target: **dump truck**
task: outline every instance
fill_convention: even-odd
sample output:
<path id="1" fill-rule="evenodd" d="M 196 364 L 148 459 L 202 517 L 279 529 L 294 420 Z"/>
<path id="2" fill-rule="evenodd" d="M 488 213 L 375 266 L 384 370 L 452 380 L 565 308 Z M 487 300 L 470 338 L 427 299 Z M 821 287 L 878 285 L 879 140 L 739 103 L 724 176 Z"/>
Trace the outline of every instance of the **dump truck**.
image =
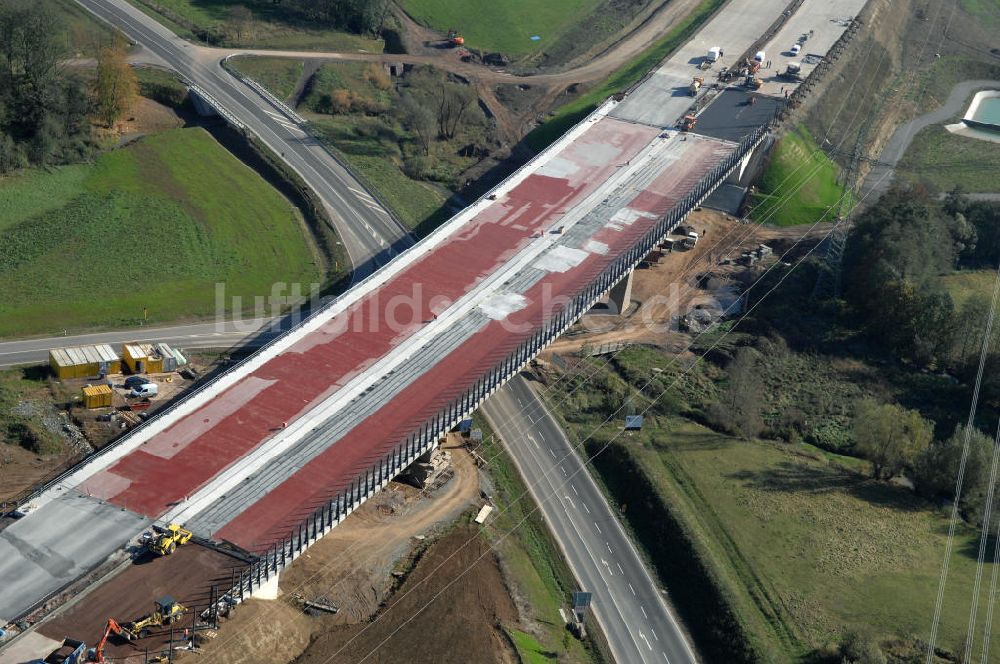
<path id="1" fill-rule="evenodd" d="M 143 639 L 151 633 L 151 628 L 172 624 L 182 619 L 187 609 L 169 596 L 165 596 L 154 602 L 154 611 L 134 621 L 121 625 L 123 633 L 127 632 L 134 638 Z M 127 636 L 128 640 L 133 640 Z"/>
<path id="2" fill-rule="evenodd" d="M 44 659 L 29 660 L 26 664 L 83 664 L 85 661 L 85 654 L 86 646 L 84 642 L 66 637 L 63 641 L 59 648 L 52 652 Z"/>
<path id="3" fill-rule="evenodd" d="M 151 552 L 157 555 L 170 555 L 175 551 L 178 545 L 182 545 L 187 543 L 194 537 L 192 532 L 184 528 L 180 524 L 172 523 L 165 528 L 160 529 L 154 537 L 150 540 L 148 547 Z"/>
<path id="4" fill-rule="evenodd" d="M 704 79 L 701 77 L 694 77 L 689 87 L 689 92 L 691 96 L 696 96 L 698 92 L 704 83 Z"/>

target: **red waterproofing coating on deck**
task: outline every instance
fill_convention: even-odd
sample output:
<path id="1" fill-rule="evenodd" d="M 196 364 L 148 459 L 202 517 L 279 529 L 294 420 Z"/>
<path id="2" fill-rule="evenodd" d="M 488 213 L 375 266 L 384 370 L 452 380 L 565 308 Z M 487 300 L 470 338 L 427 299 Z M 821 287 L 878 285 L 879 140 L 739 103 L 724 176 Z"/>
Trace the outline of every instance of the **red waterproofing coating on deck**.
<path id="1" fill-rule="evenodd" d="M 584 199 L 656 137 L 658 130 L 605 117 L 560 151 L 549 165 L 543 166 L 429 252 L 417 259 L 396 277 L 229 388 L 81 485 L 81 491 L 155 518 L 211 481 L 214 477 L 324 400 L 412 334 L 443 308 L 438 299 L 456 300 L 510 259 L 531 240 L 532 233 L 555 225 L 564 212 Z M 334 464 L 337 473 L 303 486 L 298 499 L 281 486 L 263 510 L 268 514 L 259 527 L 233 526 L 240 542 L 253 544 L 319 495 L 320 489 L 343 486 L 368 460 L 380 458 L 383 448 L 407 427 L 405 420 L 386 420 L 375 437 L 369 427 L 363 437 L 352 436 L 348 444 L 335 446 L 344 459 Z M 463 350 L 421 383 L 424 399 L 416 399 L 409 389 L 390 410 L 424 420 L 424 413 L 444 403 L 463 388 L 464 369 L 478 371 L 485 357 Z M 493 357 L 521 341 L 495 332 L 488 342 Z M 399 307 L 396 296 L 404 296 L 407 305 Z M 316 468 L 331 462 L 327 454 Z M 385 324 L 395 317 L 395 327 Z"/>
<path id="2" fill-rule="evenodd" d="M 534 332 L 555 312 L 542 310 L 544 289 L 555 295 L 576 295 L 623 251 L 639 240 L 663 214 L 694 188 L 701 176 L 730 153 L 733 147 L 706 141 L 691 141 L 683 154 L 683 168 L 668 168 L 630 202 L 629 209 L 649 214 L 631 223 L 601 229 L 593 238 L 611 248 L 605 254 L 591 253 L 582 263 L 565 272 L 551 272 L 527 293 L 529 305 L 507 317 L 508 325 L 494 320 L 410 385 L 377 412 L 360 423 L 343 438 L 314 459 L 215 533 L 214 538 L 231 541 L 249 550 L 261 550 L 289 533 L 299 522 L 379 459 L 384 457 L 420 423 L 431 418 Z M 522 324 L 526 331 L 512 334 L 509 323 Z"/>

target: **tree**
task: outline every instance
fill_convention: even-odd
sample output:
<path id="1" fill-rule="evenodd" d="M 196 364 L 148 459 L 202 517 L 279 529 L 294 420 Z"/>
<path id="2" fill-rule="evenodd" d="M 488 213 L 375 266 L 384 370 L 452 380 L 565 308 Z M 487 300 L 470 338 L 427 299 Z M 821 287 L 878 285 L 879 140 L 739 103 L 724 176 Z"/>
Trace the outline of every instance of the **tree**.
<path id="1" fill-rule="evenodd" d="M 712 405 L 709 410 L 710 417 L 716 424 L 729 432 L 748 439 L 758 435 L 763 428 L 763 421 L 761 417 L 763 386 L 759 373 L 755 352 L 746 346 L 738 349 L 733 359 L 727 367 L 727 385 L 724 393 L 720 400 Z"/>
<path id="2" fill-rule="evenodd" d="M 405 93 L 402 97 L 400 104 L 400 119 L 406 129 L 413 133 L 423 150 L 424 155 L 429 155 L 430 147 L 435 137 L 436 125 L 434 113 L 428 107 L 421 103 L 409 93 Z"/>
<path id="3" fill-rule="evenodd" d="M 138 81 L 135 73 L 127 62 L 125 45 L 119 41 L 110 46 L 102 49 L 98 55 L 97 76 L 95 87 L 98 117 L 106 126 L 111 127 L 134 107 L 139 93 Z"/>
<path id="4" fill-rule="evenodd" d="M 857 451 L 873 464 L 873 475 L 875 479 L 889 479 L 914 462 L 920 453 L 928 447 L 933 435 L 932 425 L 917 412 L 892 404 L 880 404 L 870 399 L 865 399 L 858 404 L 853 424 L 853 430 Z"/>
<path id="5" fill-rule="evenodd" d="M 960 425 L 947 440 L 933 444 L 921 454 L 914 465 L 914 479 L 917 490 L 926 497 L 954 500 L 955 486 L 962 457 L 966 449 L 966 428 Z M 989 483 L 989 471 L 994 443 L 993 438 L 974 428 L 969 434 L 968 450 L 963 480 L 963 487 L 959 502 L 963 517 L 971 523 L 979 524 L 985 507 Z"/>
<path id="6" fill-rule="evenodd" d="M 442 78 L 439 90 L 438 109 L 438 122 L 439 132 L 442 137 L 449 139 L 454 138 L 466 112 L 476 99 L 475 91 L 469 85 L 453 83 Z"/>
<path id="7" fill-rule="evenodd" d="M 243 41 L 245 36 L 247 41 L 253 42 L 255 35 L 255 27 L 254 16 L 252 10 L 244 5 L 234 5 L 228 9 L 228 25 L 229 29 L 236 41 Z"/>

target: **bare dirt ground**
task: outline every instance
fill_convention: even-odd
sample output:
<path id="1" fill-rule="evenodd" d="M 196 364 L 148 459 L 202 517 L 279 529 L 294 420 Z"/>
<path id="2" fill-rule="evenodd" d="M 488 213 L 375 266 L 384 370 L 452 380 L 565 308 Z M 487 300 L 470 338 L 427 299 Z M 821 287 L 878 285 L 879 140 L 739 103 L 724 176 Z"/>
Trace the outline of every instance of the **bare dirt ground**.
<path id="1" fill-rule="evenodd" d="M 506 664 L 520 661 L 503 632 L 503 626 L 517 622 L 517 612 L 505 586 L 500 568 L 488 544 L 475 526 L 463 526 L 455 529 L 430 546 L 387 607 L 368 625 L 329 630 L 318 637 L 296 662 L 300 664 L 328 664 L 366 661 L 384 663 L 487 663 Z"/>
<path id="2" fill-rule="evenodd" d="M 43 481 L 51 475 L 68 466 L 78 454 L 68 449 L 59 454 L 42 456 L 14 444 L 0 444 L 0 502 L 18 495 L 23 491 Z"/>
<path id="3" fill-rule="evenodd" d="M 345 641 L 371 619 L 392 594 L 396 578 L 394 574 L 421 541 L 443 528 L 471 506 L 478 508 L 479 484 L 478 471 L 465 450 L 451 449 L 455 474 L 446 484 L 429 495 L 410 486 L 393 483 L 313 546 L 284 572 L 279 585 L 282 596 L 276 601 L 251 600 L 239 607 L 221 626 L 218 637 L 204 646 L 200 660 L 224 663 L 277 664 L 301 660 L 313 649 L 309 644 L 323 643 L 335 636 Z M 298 598 L 335 604 L 341 610 L 335 615 L 308 616 L 299 606 Z M 398 661 L 415 661 L 404 654 Z M 345 658 L 330 661 L 358 661 Z"/>
<path id="4" fill-rule="evenodd" d="M 551 344 L 542 355 L 578 353 L 585 345 L 594 346 L 619 342 L 656 345 L 677 351 L 685 347 L 690 335 L 676 331 L 670 324 L 672 317 L 685 313 L 700 305 L 716 305 L 720 294 L 699 286 L 709 274 L 715 278 L 710 283 L 720 290 L 730 290 L 748 269 L 730 262 L 743 252 L 763 244 L 770 245 L 778 256 L 801 238 L 796 248 L 811 246 L 830 230 L 831 224 L 821 224 L 807 231 L 801 227 L 777 228 L 743 224 L 728 215 L 713 210 L 703 209 L 692 214 L 685 225 L 693 226 L 703 237 L 692 250 L 667 253 L 659 262 L 634 272 L 632 299 L 634 306 L 624 317 L 600 314 L 584 316 L 578 328 L 580 333 L 565 335 Z"/>

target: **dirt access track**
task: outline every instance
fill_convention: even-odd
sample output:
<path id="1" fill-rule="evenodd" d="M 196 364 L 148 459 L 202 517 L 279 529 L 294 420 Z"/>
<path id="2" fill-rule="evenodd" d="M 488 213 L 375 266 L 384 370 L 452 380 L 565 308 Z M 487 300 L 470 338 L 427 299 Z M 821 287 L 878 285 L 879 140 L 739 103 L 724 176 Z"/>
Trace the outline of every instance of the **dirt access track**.
<path id="1" fill-rule="evenodd" d="M 417 23 L 401 11 L 397 12 L 405 34 L 409 35 L 405 42 L 411 53 L 397 54 L 251 49 L 228 49 L 191 45 L 189 55 L 203 64 L 210 67 L 227 56 L 250 55 L 291 58 L 323 62 L 348 61 L 390 62 L 433 66 L 469 79 L 496 118 L 505 138 L 512 143 L 518 141 L 532 120 L 548 112 L 565 89 L 574 84 L 588 85 L 605 79 L 647 49 L 698 6 L 701 0 L 660 0 L 653 10 L 642 15 L 622 37 L 608 45 L 601 51 L 588 53 L 578 57 L 566 68 L 553 72 L 518 75 L 479 64 L 463 62 L 457 49 L 424 48 L 422 42 L 441 40 L 441 35 Z M 544 89 L 527 110 L 514 114 L 496 98 L 494 89 L 497 85 L 522 83 Z M 150 60 L 141 48 L 129 58 L 133 63 L 160 64 L 157 59 Z"/>

